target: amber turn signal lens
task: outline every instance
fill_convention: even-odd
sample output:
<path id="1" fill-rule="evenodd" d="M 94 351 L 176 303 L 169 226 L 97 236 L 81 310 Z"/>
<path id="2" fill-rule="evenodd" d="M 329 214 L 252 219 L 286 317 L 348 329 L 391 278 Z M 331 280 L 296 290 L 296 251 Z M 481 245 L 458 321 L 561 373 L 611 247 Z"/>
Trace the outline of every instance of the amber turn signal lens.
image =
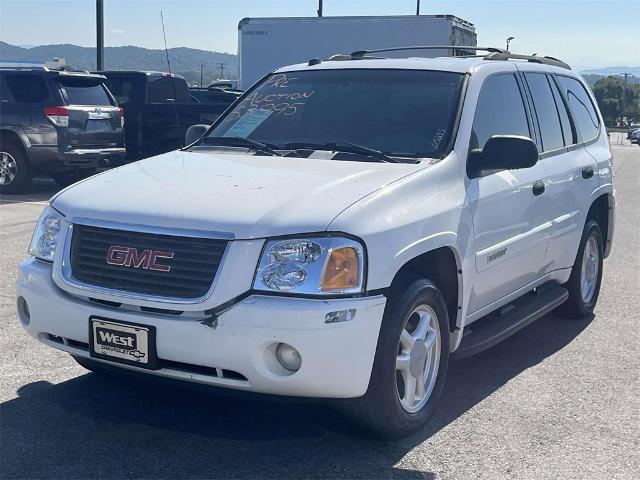
<path id="1" fill-rule="evenodd" d="M 321 291 L 331 291 L 349 289 L 355 288 L 360 286 L 360 264 L 357 249 L 349 247 L 344 247 L 332 251 L 327 263 L 321 283 Z"/>

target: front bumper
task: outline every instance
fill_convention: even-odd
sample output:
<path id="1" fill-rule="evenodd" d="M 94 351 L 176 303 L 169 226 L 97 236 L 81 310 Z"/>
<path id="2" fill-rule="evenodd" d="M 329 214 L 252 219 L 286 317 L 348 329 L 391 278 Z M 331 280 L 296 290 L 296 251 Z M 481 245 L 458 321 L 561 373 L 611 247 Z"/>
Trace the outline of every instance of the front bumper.
<path id="1" fill-rule="evenodd" d="M 94 303 L 88 299 L 63 292 L 53 283 L 51 264 L 32 259 L 21 262 L 16 293 L 28 303 L 29 321 L 20 313 L 21 323 L 27 332 L 44 343 L 81 357 L 88 357 L 89 317 L 94 315 L 115 320 L 156 326 L 156 350 L 162 366 L 159 370 L 149 370 L 112 363 L 108 364 L 159 376 L 199 383 L 269 394 L 308 397 L 348 398 L 362 396 L 367 390 L 386 300 L 384 296 L 323 300 L 254 295 L 248 297 L 224 311 L 214 322 L 204 320 L 204 313 L 186 312 L 187 316 L 175 316 L 144 312 L 134 306 L 116 308 Z M 301 353 L 302 367 L 290 375 L 275 363 L 275 345 L 282 342 L 292 345 Z M 324 317 L 328 312 L 356 308 L 355 318 L 349 322 L 327 324 Z M 229 371 L 238 373 L 244 377 L 206 374 L 198 366 L 220 372 Z"/>

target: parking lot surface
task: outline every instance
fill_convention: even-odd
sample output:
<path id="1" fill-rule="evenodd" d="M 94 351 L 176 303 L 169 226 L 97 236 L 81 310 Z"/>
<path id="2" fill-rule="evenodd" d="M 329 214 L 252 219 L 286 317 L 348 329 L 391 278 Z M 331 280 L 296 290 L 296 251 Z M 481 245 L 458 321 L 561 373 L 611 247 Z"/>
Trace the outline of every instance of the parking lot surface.
<path id="1" fill-rule="evenodd" d="M 601 295 L 595 317 L 569 321 L 550 314 L 501 344 L 477 356 L 451 364 L 444 394 L 428 428 L 410 438 L 394 442 L 381 442 L 366 437 L 325 405 L 309 402 L 287 402 L 223 395 L 135 379 L 110 377 L 86 371 L 65 354 L 42 345 L 22 332 L 15 310 L 14 280 L 19 261 L 24 257 L 36 219 L 55 189 L 54 183 L 39 181 L 28 195 L 0 197 L 0 383 L 0 478 L 461 478 L 514 478 L 533 479 L 638 478 L 640 467 L 640 261 L 638 238 L 640 231 L 640 147 L 631 145 L 618 134 L 612 134 L 618 199 L 616 235 L 612 256 L 606 261 Z"/>

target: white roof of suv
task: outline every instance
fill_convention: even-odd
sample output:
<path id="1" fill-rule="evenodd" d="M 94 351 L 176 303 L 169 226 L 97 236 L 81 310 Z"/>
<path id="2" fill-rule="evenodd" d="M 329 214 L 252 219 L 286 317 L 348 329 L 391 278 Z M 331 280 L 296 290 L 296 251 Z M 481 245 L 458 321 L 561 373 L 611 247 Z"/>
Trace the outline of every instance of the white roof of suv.
<path id="1" fill-rule="evenodd" d="M 287 66 L 276 70 L 276 72 L 281 73 L 292 71 L 327 69 L 403 69 L 430 70 L 445 71 L 459 73 L 469 73 L 484 65 L 495 65 L 499 63 L 512 63 L 542 66 L 552 71 L 565 72 L 569 70 L 554 65 L 528 62 L 521 60 L 497 60 L 487 59 L 480 57 L 445 57 L 427 58 L 423 57 L 403 58 L 366 58 L 355 60 L 323 60 L 319 63 L 313 64 L 304 63 Z"/>

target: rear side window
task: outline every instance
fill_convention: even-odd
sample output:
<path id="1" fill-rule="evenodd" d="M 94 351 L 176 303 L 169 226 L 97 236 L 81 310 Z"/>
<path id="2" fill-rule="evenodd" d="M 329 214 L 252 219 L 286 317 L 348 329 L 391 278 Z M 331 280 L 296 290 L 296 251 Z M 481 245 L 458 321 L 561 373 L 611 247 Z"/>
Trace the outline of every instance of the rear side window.
<path id="1" fill-rule="evenodd" d="M 74 78 L 60 78 L 59 80 L 64 97 L 69 105 L 104 106 L 111 106 L 112 103 L 102 83 L 94 79 Z"/>
<path id="2" fill-rule="evenodd" d="M 543 73 L 525 73 L 527 83 L 531 92 L 542 140 L 543 151 L 548 151 L 558 149 L 564 147 L 564 140 L 558 111 L 547 76 Z"/>
<path id="3" fill-rule="evenodd" d="M 559 81 L 565 95 L 581 141 L 589 141 L 596 137 L 598 133 L 600 124 L 599 119 L 593 104 L 583 85 L 578 80 L 563 76 L 558 76 Z"/>
<path id="4" fill-rule="evenodd" d="M 132 102 L 140 102 L 144 97 L 146 78 L 133 75 L 129 76 L 119 75 L 113 75 L 108 77 L 107 82 L 109 89 L 116 99 L 119 104 L 124 104 Z"/>
<path id="5" fill-rule="evenodd" d="M 477 105 L 473 125 L 470 149 L 482 148 L 490 137 L 496 135 L 518 135 L 530 137 L 530 133 L 522 95 L 517 80 L 513 74 L 497 74 L 486 79 L 482 88 Z"/>
<path id="6" fill-rule="evenodd" d="M 43 77 L 38 75 L 18 74 L 6 75 L 6 81 L 12 96 L 15 101 L 19 103 L 39 103 L 47 100 L 50 95 L 45 81 Z"/>
<path id="7" fill-rule="evenodd" d="M 576 143 L 575 136 L 572 128 L 571 123 L 567 109 L 559 90 L 555 82 L 550 79 L 551 88 L 554 96 L 560 117 L 565 145 L 569 146 Z"/>
<path id="8" fill-rule="evenodd" d="M 188 91 L 183 83 L 177 79 L 163 77 L 156 79 L 150 79 L 148 86 L 148 103 L 169 103 L 171 102 L 186 103 L 190 102 L 190 97 Z"/>

